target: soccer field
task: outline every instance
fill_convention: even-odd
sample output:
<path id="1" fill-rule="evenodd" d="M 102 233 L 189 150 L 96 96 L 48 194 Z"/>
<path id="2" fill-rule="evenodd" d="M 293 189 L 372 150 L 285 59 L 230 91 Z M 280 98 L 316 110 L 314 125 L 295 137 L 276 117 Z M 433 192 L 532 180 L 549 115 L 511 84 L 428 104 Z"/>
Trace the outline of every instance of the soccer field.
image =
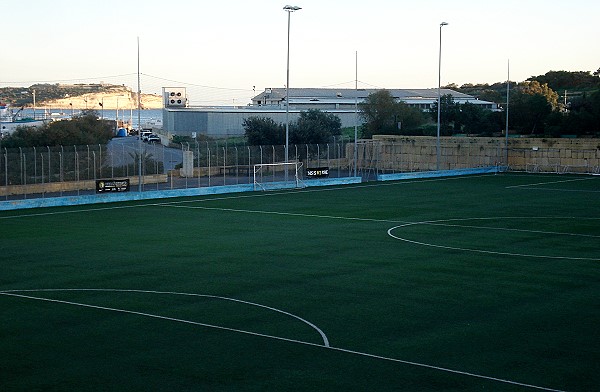
<path id="1" fill-rule="evenodd" d="M 598 390 L 600 374 L 600 176 L 503 174 L 364 184 L 339 187 L 221 195 L 112 204 L 0 212 L 0 391 L 55 391 L 86 390 L 137 391 L 294 391 L 457 391 Z"/>

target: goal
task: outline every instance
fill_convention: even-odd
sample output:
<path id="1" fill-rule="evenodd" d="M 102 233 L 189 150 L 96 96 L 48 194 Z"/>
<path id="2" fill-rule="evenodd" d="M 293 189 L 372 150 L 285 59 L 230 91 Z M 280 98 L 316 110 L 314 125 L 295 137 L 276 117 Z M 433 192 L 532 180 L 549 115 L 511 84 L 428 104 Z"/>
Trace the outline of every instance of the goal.
<path id="1" fill-rule="evenodd" d="M 300 178 L 299 174 L 303 165 L 301 162 L 283 162 L 281 163 L 257 164 L 254 165 L 253 175 L 254 183 L 254 190 L 267 190 L 280 188 L 282 183 L 286 184 L 291 182 L 294 183 L 296 188 L 300 188 L 303 184 Z"/>

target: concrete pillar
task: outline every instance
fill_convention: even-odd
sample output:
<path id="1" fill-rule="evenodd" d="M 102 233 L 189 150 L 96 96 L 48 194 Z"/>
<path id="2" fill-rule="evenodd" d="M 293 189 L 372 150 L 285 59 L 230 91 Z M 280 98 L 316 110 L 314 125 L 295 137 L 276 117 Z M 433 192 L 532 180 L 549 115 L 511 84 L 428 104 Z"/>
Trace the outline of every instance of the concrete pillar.
<path id="1" fill-rule="evenodd" d="M 183 151 L 183 166 L 181 170 L 181 176 L 184 177 L 194 177 L 194 162 L 193 151 Z"/>

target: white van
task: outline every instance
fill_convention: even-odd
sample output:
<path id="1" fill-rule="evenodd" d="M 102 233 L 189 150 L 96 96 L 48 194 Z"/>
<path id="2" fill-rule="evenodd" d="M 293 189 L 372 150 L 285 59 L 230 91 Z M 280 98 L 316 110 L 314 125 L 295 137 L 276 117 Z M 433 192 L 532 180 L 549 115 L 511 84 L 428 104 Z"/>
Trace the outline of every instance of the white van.
<path id="1" fill-rule="evenodd" d="M 140 137 L 142 141 L 147 141 L 148 137 L 152 134 L 152 132 L 147 130 L 142 130 L 140 134 Z"/>

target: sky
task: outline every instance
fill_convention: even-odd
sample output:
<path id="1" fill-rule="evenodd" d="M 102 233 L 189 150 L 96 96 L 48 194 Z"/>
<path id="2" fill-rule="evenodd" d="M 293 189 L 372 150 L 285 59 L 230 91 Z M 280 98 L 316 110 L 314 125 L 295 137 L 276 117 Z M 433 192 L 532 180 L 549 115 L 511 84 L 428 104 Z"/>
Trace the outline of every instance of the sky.
<path id="1" fill-rule="evenodd" d="M 303 7 L 290 15 L 290 87 L 354 88 L 356 78 L 360 88 L 438 88 L 438 74 L 441 70 L 441 84 L 490 83 L 505 81 L 510 68 L 510 80 L 519 82 L 550 71 L 594 71 L 600 68 L 600 53 L 598 49 L 600 2 L 587 0 L 556 1 L 520 0 L 487 1 L 475 0 L 281 0 L 181 0 L 177 1 L 137 0 L 53 0 L 30 0 L 25 3 L 0 0 L 0 33 L 4 39 L 0 53 L 0 86 L 28 86 L 35 83 L 105 83 L 125 84 L 136 89 L 138 68 L 137 41 L 139 36 L 139 62 L 142 92 L 160 92 L 162 87 L 187 87 L 191 104 L 247 104 L 251 97 L 270 87 L 284 87 L 286 83 L 288 15 L 282 8 L 287 4 Z M 442 29 L 441 68 L 439 68 L 440 22 L 448 22 Z"/>

